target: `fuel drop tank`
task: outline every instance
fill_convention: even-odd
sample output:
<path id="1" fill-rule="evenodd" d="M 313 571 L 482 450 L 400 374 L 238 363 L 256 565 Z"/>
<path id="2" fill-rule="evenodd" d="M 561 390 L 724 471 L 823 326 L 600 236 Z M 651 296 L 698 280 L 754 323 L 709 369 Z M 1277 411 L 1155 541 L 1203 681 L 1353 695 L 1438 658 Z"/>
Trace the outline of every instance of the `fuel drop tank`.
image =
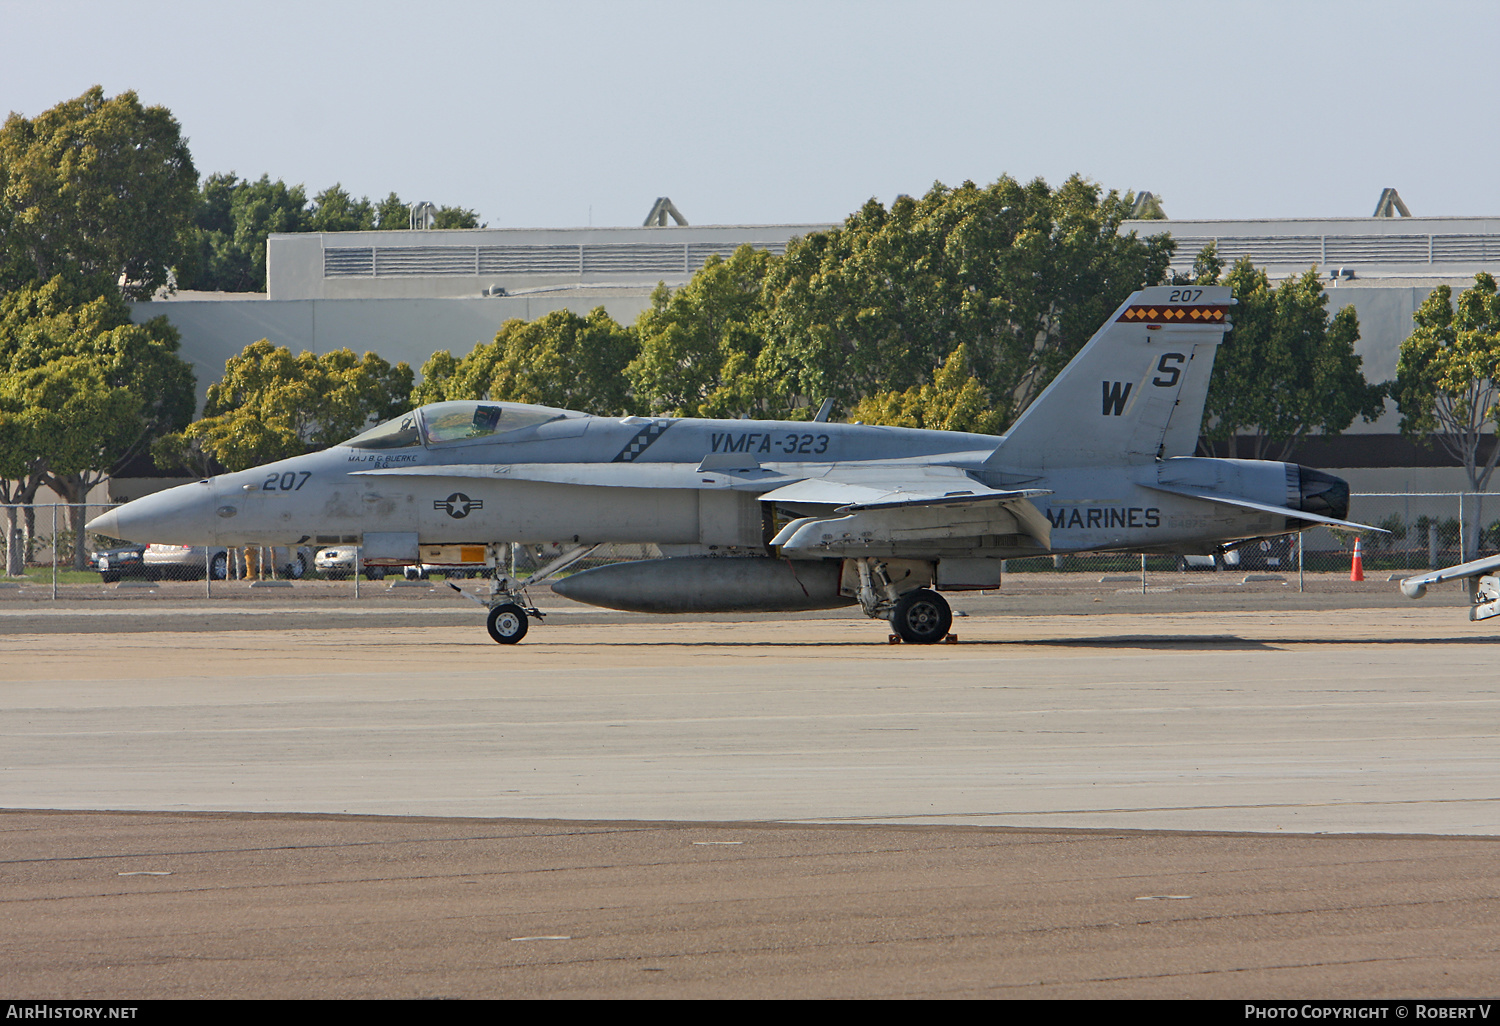
<path id="1" fill-rule="evenodd" d="M 558 594 L 581 603 L 622 610 L 656 613 L 769 612 L 813 610 L 852 605 L 856 599 L 839 595 L 841 561 L 792 561 L 758 557 L 707 557 L 692 556 L 637 561 L 603 566 L 577 573 L 554 583 L 551 588 Z"/>

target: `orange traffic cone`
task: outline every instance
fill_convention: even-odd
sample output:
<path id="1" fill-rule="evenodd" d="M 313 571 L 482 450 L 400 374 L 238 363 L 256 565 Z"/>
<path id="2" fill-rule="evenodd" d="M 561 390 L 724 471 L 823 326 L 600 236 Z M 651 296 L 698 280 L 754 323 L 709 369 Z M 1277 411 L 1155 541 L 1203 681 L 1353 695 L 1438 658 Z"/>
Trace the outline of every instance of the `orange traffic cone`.
<path id="1" fill-rule="evenodd" d="M 1360 539 L 1356 537 L 1354 544 L 1351 569 L 1350 582 L 1360 582 L 1365 579 L 1363 570 Z"/>

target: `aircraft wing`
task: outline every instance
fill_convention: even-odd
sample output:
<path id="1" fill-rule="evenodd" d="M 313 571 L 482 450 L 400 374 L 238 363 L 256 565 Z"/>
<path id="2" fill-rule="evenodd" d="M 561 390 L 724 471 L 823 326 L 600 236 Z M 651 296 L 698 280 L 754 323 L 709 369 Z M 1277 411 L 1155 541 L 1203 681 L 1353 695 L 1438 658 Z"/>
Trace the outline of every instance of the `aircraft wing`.
<path id="1" fill-rule="evenodd" d="M 1384 529 L 1279 506 L 1189 489 L 1177 488 L 1142 482 L 1142 486 L 1150 489 L 1184 497 L 1262 512 L 1268 512 L 1356 533 L 1391 533 Z"/>
<path id="2" fill-rule="evenodd" d="M 771 542 L 785 551 L 821 556 L 880 546 L 911 550 L 958 539 L 1017 534 L 1031 539 L 1043 549 L 1050 547 L 1050 522 L 1029 500 L 1052 493 L 1045 489 L 996 490 L 988 488 L 962 474 L 930 473 L 942 469 L 913 467 L 898 471 L 887 470 L 880 485 L 862 471 L 858 482 L 822 478 L 799 481 L 761 495 L 762 500 L 792 506 L 821 505 L 832 507 L 826 514 L 804 517 L 787 524 Z"/>

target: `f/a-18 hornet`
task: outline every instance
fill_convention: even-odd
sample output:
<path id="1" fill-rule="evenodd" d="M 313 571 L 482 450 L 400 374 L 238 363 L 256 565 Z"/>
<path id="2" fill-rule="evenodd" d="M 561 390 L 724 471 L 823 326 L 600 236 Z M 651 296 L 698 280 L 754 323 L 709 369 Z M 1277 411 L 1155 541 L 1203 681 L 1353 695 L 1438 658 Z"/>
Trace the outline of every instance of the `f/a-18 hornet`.
<path id="1" fill-rule="evenodd" d="M 888 618 L 896 634 L 911 643 L 940 642 L 952 626 L 947 593 L 1000 587 L 1003 559 L 1076 552 L 1208 554 L 1239 543 L 1325 525 L 1368 531 L 1346 520 L 1350 492 L 1344 480 L 1297 464 L 1193 457 L 1212 369 L 1233 305 L 1228 288 L 1159 286 L 1134 292 L 1003 436 L 826 422 L 607 417 L 510 402 L 466 401 L 429 404 L 323 451 L 181 486 L 135 500 L 92 521 L 90 530 L 140 541 L 238 545 L 360 539 L 368 564 L 485 564 L 497 570 L 486 604 L 488 632 L 501 644 L 520 641 L 537 612 L 523 589 L 547 580 L 567 598 L 604 607 L 662 613 L 807 610 L 858 604 L 868 617 Z M 663 556 L 557 576 L 594 547 L 606 543 L 654 543 Z M 524 581 L 505 576 L 503 556 L 512 542 L 558 544 L 560 557 Z"/>

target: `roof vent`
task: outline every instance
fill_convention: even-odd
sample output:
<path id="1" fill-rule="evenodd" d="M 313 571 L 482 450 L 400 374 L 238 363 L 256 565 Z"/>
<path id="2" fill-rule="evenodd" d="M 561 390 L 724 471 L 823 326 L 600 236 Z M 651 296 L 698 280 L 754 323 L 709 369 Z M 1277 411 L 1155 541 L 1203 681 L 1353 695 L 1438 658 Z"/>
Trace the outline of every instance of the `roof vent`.
<path id="1" fill-rule="evenodd" d="M 1396 189 L 1387 187 L 1383 190 L 1372 217 L 1381 218 L 1392 218 L 1397 216 L 1406 217 L 1412 217 L 1411 213 L 1399 196 Z"/>
<path id="2" fill-rule="evenodd" d="M 432 228 L 436 220 L 437 208 L 431 202 L 420 201 L 410 204 L 409 209 L 409 225 L 411 230 L 426 230 Z"/>
<path id="3" fill-rule="evenodd" d="M 1144 191 L 1136 195 L 1129 217 L 1133 219 L 1168 219 L 1161 205 L 1161 198 L 1148 191 Z"/>
<path id="4" fill-rule="evenodd" d="M 668 197 L 658 197 L 643 223 L 643 226 L 667 226 L 669 215 L 679 226 L 687 226 L 688 222 Z"/>

